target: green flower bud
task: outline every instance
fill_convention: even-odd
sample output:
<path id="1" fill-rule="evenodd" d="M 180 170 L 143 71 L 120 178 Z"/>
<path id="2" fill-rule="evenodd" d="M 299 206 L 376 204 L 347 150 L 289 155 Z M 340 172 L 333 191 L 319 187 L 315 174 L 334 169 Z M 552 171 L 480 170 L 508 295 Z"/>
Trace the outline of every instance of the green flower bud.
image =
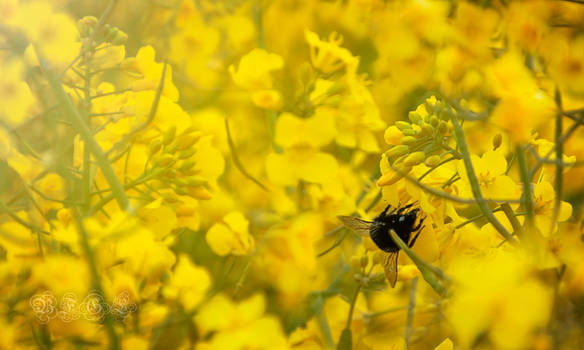
<path id="1" fill-rule="evenodd" d="M 433 135 L 434 131 L 434 128 L 429 124 L 425 122 L 422 122 L 421 129 L 422 129 L 421 134 L 421 135 L 425 136 L 429 136 Z"/>
<path id="2" fill-rule="evenodd" d="M 399 129 L 403 131 L 403 130 L 407 130 L 412 129 L 412 127 L 410 123 L 403 121 L 398 121 L 394 123 Z"/>
<path id="3" fill-rule="evenodd" d="M 405 129 L 407 130 L 402 130 L 402 133 L 406 136 L 414 136 L 418 134 L 419 133 L 415 130 L 413 129 Z"/>
<path id="4" fill-rule="evenodd" d="M 177 150 L 181 151 L 185 149 L 189 148 L 195 144 L 200 138 L 202 135 L 201 131 L 197 133 L 187 134 L 183 134 L 177 137 L 176 143 L 177 147 Z"/>
<path id="5" fill-rule="evenodd" d="M 123 45 L 127 42 L 128 36 L 125 32 L 119 31 L 118 31 L 116 36 L 111 40 L 111 43 L 114 45 Z"/>
<path id="6" fill-rule="evenodd" d="M 389 158 L 400 156 L 407 154 L 409 151 L 409 146 L 405 145 L 396 145 L 391 148 L 387 151 L 386 152 L 386 156 Z"/>
<path id="7" fill-rule="evenodd" d="M 362 257 L 361 255 L 360 261 L 360 265 L 363 269 L 364 268 L 368 265 L 369 261 L 369 259 L 367 255 L 363 255 Z"/>
<path id="8" fill-rule="evenodd" d="M 149 155 L 151 156 L 155 154 L 161 150 L 162 146 L 162 141 L 160 140 L 156 140 L 150 144 L 149 151 Z"/>
<path id="9" fill-rule="evenodd" d="M 411 145 L 417 142 L 418 141 L 415 137 L 411 136 L 405 136 L 401 138 L 400 142 L 404 145 Z"/>
<path id="10" fill-rule="evenodd" d="M 178 158 L 181 159 L 185 159 L 189 158 L 195 154 L 197 150 L 194 148 L 190 148 L 192 149 L 187 149 L 182 151 L 178 154 Z"/>
<path id="11" fill-rule="evenodd" d="M 431 157 L 426 158 L 425 163 L 427 166 L 432 168 L 436 166 L 440 163 L 441 159 L 440 156 L 436 155 L 429 156 Z"/>
<path id="12" fill-rule="evenodd" d="M 419 152 L 414 152 L 409 155 L 404 159 L 403 164 L 407 166 L 413 166 L 419 164 L 423 162 L 425 158 L 425 153 L 422 151 L 417 151 Z"/>
<path id="13" fill-rule="evenodd" d="M 164 167 L 172 165 L 176 160 L 174 158 L 171 154 L 164 154 L 154 162 L 154 165 L 157 167 Z"/>
<path id="14" fill-rule="evenodd" d="M 168 145 L 174 140 L 176 133 L 176 126 L 172 125 L 169 129 L 167 129 L 163 136 L 163 141 L 162 141 L 164 145 Z"/>
<path id="15" fill-rule="evenodd" d="M 429 120 L 431 126 L 435 128 L 436 127 L 439 125 L 439 119 L 434 115 L 432 115 Z"/>
<path id="16" fill-rule="evenodd" d="M 438 128 L 440 133 L 443 135 L 447 134 L 450 130 L 450 129 L 447 123 L 446 122 L 441 120 Z"/>
<path id="17" fill-rule="evenodd" d="M 197 186 L 206 185 L 208 181 L 204 177 L 195 175 L 194 176 L 190 176 L 186 178 L 186 182 L 188 186 Z"/>
<path id="18" fill-rule="evenodd" d="M 495 150 L 499 148 L 502 144 L 502 135 L 501 133 L 497 133 L 493 138 L 492 142 L 493 146 L 493 150 Z"/>
<path id="19" fill-rule="evenodd" d="M 411 122 L 412 123 L 418 124 L 422 121 L 422 117 L 416 112 L 414 111 L 410 111 L 408 114 L 408 118 Z"/>

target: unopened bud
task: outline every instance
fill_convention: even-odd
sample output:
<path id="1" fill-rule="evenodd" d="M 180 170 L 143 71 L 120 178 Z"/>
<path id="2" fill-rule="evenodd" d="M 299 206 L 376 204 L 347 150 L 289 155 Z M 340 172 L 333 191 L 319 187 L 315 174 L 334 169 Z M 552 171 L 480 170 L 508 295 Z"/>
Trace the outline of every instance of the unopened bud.
<path id="1" fill-rule="evenodd" d="M 363 269 L 364 268 L 368 265 L 369 261 L 369 259 L 367 255 L 363 255 L 362 257 L 361 255 L 360 261 L 360 265 Z"/>
<path id="2" fill-rule="evenodd" d="M 125 32 L 121 31 L 118 30 L 117 34 L 116 35 L 111 41 L 112 44 L 115 45 L 123 45 L 127 42 L 128 36 Z"/>
<path id="3" fill-rule="evenodd" d="M 417 165 L 423 162 L 425 158 L 425 153 L 422 151 L 417 151 L 419 152 L 414 152 L 407 156 L 403 162 L 404 166 L 412 166 Z"/>
<path id="4" fill-rule="evenodd" d="M 501 133 L 497 133 L 493 138 L 492 142 L 493 146 L 493 150 L 495 150 L 499 148 L 502 144 L 502 135 Z"/>
<path id="5" fill-rule="evenodd" d="M 164 154 L 164 155 L 157 159 L 154 163 L 155 166 L 159 167 L 163 167 L 170 166 L 171 164 L 175 162 L 175 160 L 173 156 L 169 154 Z"/>
<path id="6" fill-rule="evenodd" d="M 421 134 L 424 136 L 429 136 L 433 135 L 434 129 L 431 125 L 425 122 L 422 122 L 421 129 Z"/>
<path id="7" fill-rule="evenodd" d="M 193 156 L 197 151 L 195 148 L 192 148 L 181 151 L 178 155 L 178 158 L 181 159 L 187 159 Z"/>
<path id="8" fill-rule="evenodd" d="M 350 261 L 353 271 L 360 271 L 361 266 L 360 263 L 360 258 L 356 256 L 352 256 Z"/>
<path id="9" fill-rule="evenodd" d="M 196 165 L 196 161 L 191 159 L 187 160 L 186 160 L 177 168 L 181 171 L 186 171 L 190 170 Z"/>
<path id="10" fill-rule="evenodd" d="M 403 136 L 405 137 L 401 138 L 400 143 L 404 145 L 411 145 L 417 142 L 418 141 L 415 137 L 411 136 Z"/>
<path id="11" fill-rule="evenodd" d="M 411 167 L 409 166 L 405 166 L 405 164 L 400 165 L 402 166 L 396 167 L 396 168 L 399 172 L 392 170 L 389 171 L 383 175 L 381 177 L 377 182 L 377 186 L 381 187 L 384 186 L 388 186 L 393 184 L 400 180 L 402 178 L 402 174 L 407 174 L 411 171 Z"/>
<path id="12" fill-rule="evenodd" d="M 188 194 L 197 199 L 202 200 L 208 200 L 212 198 L 211 194 L 205 187 L 201 186 L 196 186 L 198 187 L 190 187 L 188 190 Z"/>
<path id="13" fill-rule="evenodd" d="M 396 145 L 391 148 L 385 153 L 388 158 L 396 157 L 404 155 L 408 153 L 409 151 L 409 146 L 405 145 Z"/>
<path id="14" fill-rule="evenodd" d="M 440 133 L 443 135 L 447 134 L 449 132 L 449 128 L 447 123 L 444 121 L 440 121 L 439 126 L 438 128 Z"/>
<path id="15" fill-rule="evenodd" d="M 432 168 L 436 166 L 440 163 L 441 159 L 440 156 L 436 155 L 429 156 L 431 157 L 426 158 L 425 163 L 427 166 Z"/>
<path id="16" fill-rule="evenodd" d="M 410 111 L 408 115 L 408 119 L 413 123 L 417 124 L 422 121 L 422 117 L 416 112 L 414 111 Z"/>
<path id="17" fill-rule="evenodd" d="M 176 133 L 176 126 L 172 125 L 169 129 L 167 129 L 163 136 L 163 140 L 162 141 L 164 145 L 168 145 L 174 140 Z"/>
<path id="18" fill-rule="evenodd" d="M 207 184 L 207 179 L 201 176 L 193 175 L 195 176 L 190 176 L 186 178 L 186 182 L 188 185 L 189 186 L 199 186 Z"/>
<path id="19" fill-rule="evenodd" d="M 410 123 L 403 121 L 399 121 L 395 122 L 395 124 L 399 129 L 403 131 L 403 130 L 412 129 L 412 127 Z"/>
<path id="20" fill-rule="evenodd" d="M 432 115 L 429 120 L 431 126 L 436 127 L 437 127 L 439 123 L 439 118 L 434 115 Z"/>
<path id="21" fill-rule="evenodd" d="M 415 130 L 413 129 L 404 129 L 406 130 L 402 130 L 402 133 L 406 136 L 415 136 L 419 133 Z"/>
<path id="22" fill-rule="evenodd" d="M 176 146 L 177 144 L 177 150 L 181 151 L 188 148 L 192 146 L 199 140 L 203 133 L 199 132 L 198 133 L 184 134 L 181 135 L 177 137 Z"/>
<path id="23" fill-rule="evenodd" d="M 151 156 L 159 152 L 162 147 L 162 141 L 160 140 L 155 140 L 155 141 L 151 143 L 149 149 L 149 153 Z"/>

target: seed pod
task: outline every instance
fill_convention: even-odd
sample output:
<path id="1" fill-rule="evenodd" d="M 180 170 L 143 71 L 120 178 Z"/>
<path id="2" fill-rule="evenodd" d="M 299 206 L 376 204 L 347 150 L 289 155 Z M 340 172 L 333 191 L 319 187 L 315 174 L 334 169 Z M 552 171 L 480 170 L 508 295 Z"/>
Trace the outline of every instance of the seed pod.
<path id="1" fill-rule="evenodd" d="M 408 153 L 409 151 L 409 146 L 405 145 L 396 145 L 391 148 L 385 153 L 388 158 L 390 158 L 404 155 Z"/>
<path id="2" fill-rule="evenodd" d="M 410 123 L 403 121 L 399 121 L 395 122 L 395 124 L 399 129 L 403 131 L 403 130 L 412 129 L 412 127 Z"/>
<path id="3" fill-rule="evenodd" d="M 436 155 L 429 156 L 431 157 L 426 158 L 425 163 L 427 166 L 432 168 L 436 166 L 440 163 L 441 159 L 440 156 Z"/>
<path id="4" fill-rule="evenodd" d="M 425 158 L 425 153 L 422 151 L 417 151 L 419 152 L 414 152 L 407 156 L 403 163 L 406 166 L 412 166 L 417 165 L 423 162 Z"/>

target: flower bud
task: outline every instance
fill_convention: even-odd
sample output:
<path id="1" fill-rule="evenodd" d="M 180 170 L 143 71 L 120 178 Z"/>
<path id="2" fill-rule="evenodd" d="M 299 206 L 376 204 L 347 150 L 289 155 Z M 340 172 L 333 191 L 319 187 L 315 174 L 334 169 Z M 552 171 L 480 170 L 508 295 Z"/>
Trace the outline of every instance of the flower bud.
<path id="1" fill-rule="evenodd" d="M 112 44 L 115 45 L 123 45 L 127 42 L 128 36 L 125 32 L 121 31 L 118 30 L 117 34 L 116 35 L 111 41 Z"/>
<path id="2" fill-rule="evenodd" d="M 189 186 L 199 186 L 207 184 L 207 179 L 201 176 L 193 175 L 195 176 L 190 176 L 186 178 L 186 184 Z"/>
<path id="3" fill-rule="evenodd" d="M 411 136 L 403 136 L 405 137 L 401 138 L 400 143 L 404 145 L 411 145 L 417 142 L 418 141 L 415 137 Z"/>
<path id="4" fill-rule="evenodd" d="M 181 151 L 178 155 L 178 158 L 181 159 L 187 159 L 193 156 L 197 151 L 195 148 L 192 148 Z"/>
<path id="5" fill-rule="evenodd" d="M 172 125 L 169 129 L 167 129 L 163 136 L 163 140 L 162 141 L 164 145 L 168 145 L 174 140 L 176 133 L 176 126 Z"/>
<path id="6" fill-rule="evenodd" d="M 444 121 L 440 121 L 439 126 L 438 128 L 440 133 L 443 135 L 447 134 L 449 132 L 449 128 L 448 124 Z"/>
<path id="7" fill-rule="evenodd" d="M 432 168 L 436 166 L 440 163 L 441 159 L 440 156 L 436 155 L 429 156 L 431 157 L 426 158 L 425 163 L 427 166 Z"/>
<path id="8" fill-rule="evenodd" d="M 415 130 L 413 129 L 404 129 L 406 130 L 402 130 L 402 133 L 406 136 L 415 136 L 419 133 Z"/>
<path id="9" fill-rule="evenodd" d="M 401 165 L 396 168 L 400 171 L 399 173 L 395 171 L 391 170 L 386 173 L 380 177 L 380 178 L 377 182 L 377 186 L 381 187 L 384 186 L 388 186 L 393 184 L 400 180 L 402 177 L 401 173 L 402 174 L 407 174 L 411 171 L 411 167 L 404 164 L 399 164 Z"/>
<path id="10" fill-rule="evenodd" d="M 194 145 L 200 138 L 202 136 L 202 132 L 196 132 L 198 133 L 183 134 L 177 137 L 176 146 L 177 144 L 177 150 L 181 151 L 190 147 Z"/>
<path id="11" fill-rule="evenodd" d="M 499 148 L 502 144 L 502 135 L 501 133 L 497 133 L 493 138 L 492 142 L 493 146 L 493 150 L 495 150 Z"/>
<path id="12" fill-rule="evenodd" d="M 429 136 L 433 135 L 434 131 L 434 128 L 429 124 L 425 122 L 422 122 L 421 129 L 421 135 L 425 136 Z"/>
<path id="13" fill-rule="evenodd" d="M 439 119 L 434 115 L 432 115 L 429 120 L 431 126 L 436 127 L 437 127 L 439 123 Z"/>
<path id="14" fill-rule="evenodd" d="M 408 119 L 413 123 L 417 124 L 422 121 L 422 117 L 416 112 L 414 111 L 410 111 L 408 115 Z"/>
<path id="15" fill-rule="evenodd" d="M 188 194 L 197 199 L 202 200 L 208 200 L 212 198 L 211 194 L 205 187 L 201 186 L 196 186 L 198 187 L 190 187 L 188 190 Z"/>
<path id="16" fill-rule="evenodd" d="M 187 160 L 186 160 L 177 168 L 181 171 L 186 171 L 190 170 L 196 165 L 196 161 L 191 159 Z"/>
<path id="17" fill-rule="evenodd" d="M 149 155 L 151 156 L 157 153 L 161 150 L 162 146 L 162 141 L 160 140 L 156 140 L 150 144 L 149 151 Z"/>
<path id="18" fill-rule="evenodd" d="M 410 123 L 403 121 L 399 121 L 395 122 L 395 124 L 399 129 L 403 131 L 403 130 L 412 129 L 412 127 Z"/>
<path id="19" fill-rule="evenodd" d="M 360 258 L 356 256 L 352 256 L 350 261 L 353 271 L 360 271 Z"/>
<path id="20" fill-rule="evenodd" d="M 404 166 L 412 166 L 417 165 L 423 162 L 425 158 L 425 153 L 422 151 L 417 151 L 419 152 L 414 152 L 407 156 L 403 162 Z"/>
<path id="21" fill-rule="evenodd" d="M 157 167 L 164 167 L 172 165 L 175 161 L 174 157 L 170 154 L 164 154 L 154 162 L 154 165 Z"/>
<path id="22" fill-rule="evenodd" d="M 363 255 L 364 256 L 361 256 L 360 261 L 360 265 L 363 269 L 364 268 L 368 265 L 369 259 L 367 255 Z"/>
<path id="23" fill-rule="evenodd" d="M 404 155 L 408 153 L 409 151 L 409 146 L 405 145 L 396 145 L 391 148 L 385 153 L 388 158 L 390 158 Z"/>

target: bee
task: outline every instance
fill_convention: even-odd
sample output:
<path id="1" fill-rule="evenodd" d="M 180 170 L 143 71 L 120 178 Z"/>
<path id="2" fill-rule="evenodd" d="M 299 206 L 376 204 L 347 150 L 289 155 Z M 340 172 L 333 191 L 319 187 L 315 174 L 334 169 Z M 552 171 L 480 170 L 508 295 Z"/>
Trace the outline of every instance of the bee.
<path id="1" fill-rule="evenodd" d="M 397 261 L 400 248 L 393 240 L 389 233 L 392 228 L 400 238 L 412 249 L 423 227 L 422 225 L 424 218 L 418 219 L 419 208 L 412 208 L 414 204 L 409 204 L 402 207 L 394 208 L 388 212 L 391 207 L 390 204 L 377 216 L 371 221 L 367 221 L 351 216 L 338 216 L 339 220 L 348 228 L 360 235 L 369 235 L 378 248 L 384 252 L 382 262 L 387 280 L 393 289 L 397 279 Z"/>

